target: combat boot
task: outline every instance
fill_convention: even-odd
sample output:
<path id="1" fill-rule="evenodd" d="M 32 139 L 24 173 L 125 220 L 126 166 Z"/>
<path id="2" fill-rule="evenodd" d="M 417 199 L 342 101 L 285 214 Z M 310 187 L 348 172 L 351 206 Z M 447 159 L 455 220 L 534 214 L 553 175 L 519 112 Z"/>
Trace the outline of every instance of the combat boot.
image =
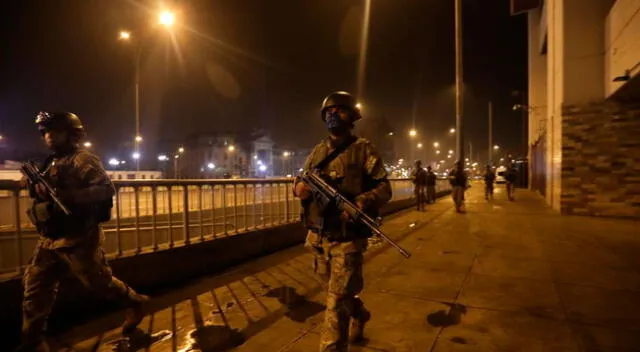
<path id="1" fill-rule="evenodd" d="M 370 312 L 363 307 L 361 308 L 361 312 L 357 318 L 352 318 L 351 320 L 349 342 L 352 343 L 358 343 L 364 341 L 364 328 L 367 322 L 370 320 L 371 316 Z"/>
<path id="2" fill-rule="evenodd" d="M 125 313 L 125 319 L 122 326 L 122 335 L 128 335 L 132 334 L 143 319 L 146 313 L 146 309 L 149 302 L 150 301 L 148 296 L 139 294 L 134 294 L 131 298 L 132 301 L 130 307 L 128 307 Z"/>

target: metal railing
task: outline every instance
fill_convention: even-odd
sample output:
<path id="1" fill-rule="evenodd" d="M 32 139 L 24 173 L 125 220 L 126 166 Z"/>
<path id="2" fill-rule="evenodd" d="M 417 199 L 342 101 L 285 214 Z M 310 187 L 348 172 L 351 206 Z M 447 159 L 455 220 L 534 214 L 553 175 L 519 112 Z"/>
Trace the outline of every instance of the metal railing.
<path id="1" fill-rule="evenodd" d="M 117 191 L 115 195 L 111 221 L 102 224 L 105 235 L 104 249 L 109 257 L 128 256 L 163 250 L 255 230 L 273 227 L 300 221 L 301 203 L 292 195 L 292 179 L 275 179 L 203 180 L 144 180 L 114 181 Z M 25 212 L 31 203 L 26 190 L 20 188 L 17 181 L 0 181 L 0 277 L 12 277 L 21 274 L 39 237 Z M 393 202 L 413 197 L 413 185 L 409 179 L 393 179 L 391 183 L 393 191 Z M 437 191 L 448 189 L 448 182 L 438 181 Z"/>

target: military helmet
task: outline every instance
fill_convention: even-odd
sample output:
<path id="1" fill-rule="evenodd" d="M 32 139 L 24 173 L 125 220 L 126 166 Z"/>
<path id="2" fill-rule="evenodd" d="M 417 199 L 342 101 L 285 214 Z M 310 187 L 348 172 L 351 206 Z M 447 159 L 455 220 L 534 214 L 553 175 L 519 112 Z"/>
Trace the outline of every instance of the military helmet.
<path id="1" fill-rule="evenodd" d="M 340 107 L 348 109 L 351 113 L 352 121 L 357 121 L 362 117 L 360 111 L 359 105 L 355 97 L 349 93 L 344 91 L 337 91 L 328 95 L 324 100 L 322 104 L 321 113 L 321 118 L 325 121 L 325 110 L 332 107 Z"/>
<path id="2" fill-rule="evenodd" d="M 71 132 L 84 133 L 84 128 L 82 122 L 76 114 L 69 112 L 40 112 L 36 117 L 35 123 L 36 123 L 41 131 L 52 130 L 50 129 L 61 130 L 65 130 Z"/>

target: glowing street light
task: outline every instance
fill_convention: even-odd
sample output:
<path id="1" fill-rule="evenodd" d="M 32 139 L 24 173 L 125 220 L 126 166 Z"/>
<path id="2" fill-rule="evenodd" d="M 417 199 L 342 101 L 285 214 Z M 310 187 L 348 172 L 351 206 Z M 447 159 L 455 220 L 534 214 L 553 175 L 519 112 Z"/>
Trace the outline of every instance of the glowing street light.
<path id="1" fill-rule="evenodd" d="M 120 164 L 120 161 L 119 160 L 115 158 L 111 158 L 110 160 L 109 158 L 108 164 L 112 166 L 116 166 Z"/>
<path id="2" fill-rule="evenodd" d="M 493 148 L 495 150 L 499 150 L 500 149 L 499 145 L 494 145 Z"/>
<path id="3" fill-rule="evenodd" d="M 179 147 L 178 149 L 178 153 L 184 153 L 185 150 L 184 147 Z"/>
<path id="4" fill-rule="evenodd" d="M 362 109 L 362 104 L 360 103 L 356 103 L 355 107 L 358 109 Z"/>
<path id="5" fill-rule="evenodd" d="M 423 146 L 423 144 L 422 143 L 418 143 L 417 146 L 417 148 L 422 148 Z"/>
<path id="6" fill-rule="evenodd" d="M 119 39 L 124 40 L 129 40 L 131 37 L 131 33 L 128 31 L 123 30 L 119 32 Z"/>
<path id="7" fill-rule="evenodd" d="M 260 171 L 265 172 L 267 170 L 267 166 L 265 165 L 260 165 L 259 168 Z"/>
<path id="8" fill-rule="evenodd" d="M 449 150 L 448 152 L 449 154 L 453 154 L 455 152 L 453 150 Z"/>
<path id="9" fill-rule="evenodd" d="M 438 142 L 434 142 L 433 146 L 436 148 L 440 147 L 439 146 L 439 143 Z"/>
<path id="10" fill-rule="evenodd" d="M 207 165 L 208 169 L 213 170 L 215 167 L 216 166 L 212 163 L 208 163 Z"/>
<path id="11" fill-rule="evenodd" d="M 411 137 L 415 137 L 417 135 L 417 131 L 415 129 L 411 129 L 409 132 L 409 136 Z"/>
<path id="12" fill-rule="evenodd" d="M 435 150 L 436 154 L 440 154 L 440 150 L 436 150 L 436 152 Z"/>
<path id="13" fill-rule="evenodd" d="M 290 156 L 291 155 L 290 152 L 286 151 L 283 152 L 283 157 L 285 157 L 285 158 Z"/>
<path id="14" fill-rule="evenodd" d="M 175 21 L 175 14 L 172 12 L 168 11 L 164 10 L 166 11 L 162 11 L 159 15 L 159 23 L 164 26 L 168 28 L 172 27 L 174 25 Z"/>
<path id="15" fill-rule="evenodd" d="M 136 160 L 140 159 L 141 156 L 139 152 L 135 152 L 133 153 L 132 154 L 132 158 Z"/>
<path id="16" fill-rule="evenodd" d="M 389 132 L 388 134 L 389 136 L 393 136 L 394 134 L 394 132 Z"/>
<path id="17" fill-rule="evenodd" d="M 231 145 L 228 147 L 228 151 L 231 152 L 233 152 L 235 150 L 235 146 Z"/>
<path id="18" fill-rule="evenodd" d="M 450 134 L 455 134 L 456 131 L 455 128 L 451 128 L 449 131 Z"/>
<path id="19" fill-rule="evenodd" d="M 143 139 L 142 136 L 138 135 L 135 137 L 135 141 L 138 143 L 142 142 Z"/>
<path id="20" fill-rule="evenodd" d="M 84 142 L 83 146 L 86 148 L 90 148 L 92 145 L 93 144 L 89 141 L 85 141 L 87 142 Z"/>
<path id="21" fill-rule="evenodd" d="M 166 155 L 162 154 L 161 153 L 158 157 L 159 162 L 160 161 L 164 161 L 168 160 L 168 157 Z"/>

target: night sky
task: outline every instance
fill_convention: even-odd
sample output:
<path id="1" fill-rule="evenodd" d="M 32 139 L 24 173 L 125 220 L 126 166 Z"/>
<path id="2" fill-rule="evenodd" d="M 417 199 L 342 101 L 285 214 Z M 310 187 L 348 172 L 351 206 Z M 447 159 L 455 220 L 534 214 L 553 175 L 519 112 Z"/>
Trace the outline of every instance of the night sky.
<path id="1" fill-rule="evenodd" d="M 39 110 L 66 110 L 75 112 L 84 120 L 90 139 L 103 157 L 115 156 L 134 135 L 134 45 L 117 40 L 119 30 L 130 29 L 135 38 L 141 38 L 141 124 L 146 160 L 154 160 L 160 141 L 184 142 L 186 136 L 200 132 L 235 131 L 264 127 L 281 146 L 308 148 L 326 134 L 317 111 L 324 96 L 333 90 L 355 91 L 360 21 L 364 0 L 197 0 L 163 3 L 178 14 L 178 25 L 171 34 L 156 25 L 159 1 L 95 0 L 72 0 L 54 1 L 22 0 L 3 3 L 0 35 L 3 51 L 0 98 L 0 129 L 5 145 L 18 152 L 37 149 L 41 143 L 33 119 Z M 414 122 L 425 146 L 439 140 L 445 150 L 455 146 L 444 137 L 455 121 L 454 98 L 454 0 L 373 0 L 368 54 L 363 119 L 372 116 L 387 118 L 402 141 Z M 522 146 L 522 115 L 510 108 L 520 100 L 511 96 L 512 90 L 526 90 L 526 16 L 510 17 L 508 0 L 463 0 L 465 107 L 465 138 L 473 144 L 474 151 L 487 151 L 487 100 L 494 100 L 494 142 L 512 151 Z"/>

